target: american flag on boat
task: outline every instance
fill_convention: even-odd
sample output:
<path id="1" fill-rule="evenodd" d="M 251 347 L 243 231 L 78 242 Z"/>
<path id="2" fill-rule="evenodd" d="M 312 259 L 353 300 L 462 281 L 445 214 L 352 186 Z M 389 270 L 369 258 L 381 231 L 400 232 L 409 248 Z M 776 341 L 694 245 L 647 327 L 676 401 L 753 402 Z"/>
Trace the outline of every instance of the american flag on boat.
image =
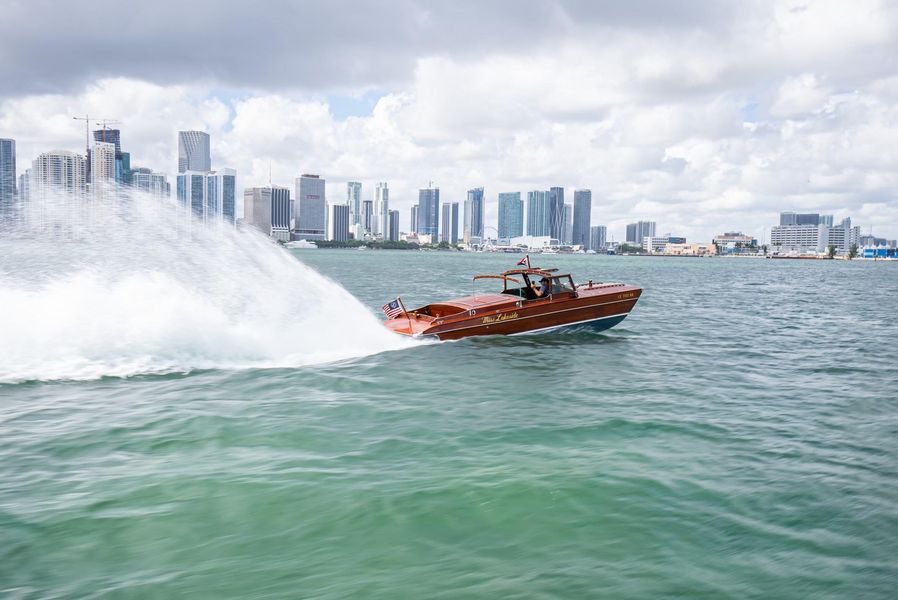
<path id="1" fill-rule="evenodd" d="M 398 298 L 382 306 L 382 310 L 386 315 L 388 319 L 391 319 L 398 316 L 402 314 L 403 312 L 399 298 Z"/>

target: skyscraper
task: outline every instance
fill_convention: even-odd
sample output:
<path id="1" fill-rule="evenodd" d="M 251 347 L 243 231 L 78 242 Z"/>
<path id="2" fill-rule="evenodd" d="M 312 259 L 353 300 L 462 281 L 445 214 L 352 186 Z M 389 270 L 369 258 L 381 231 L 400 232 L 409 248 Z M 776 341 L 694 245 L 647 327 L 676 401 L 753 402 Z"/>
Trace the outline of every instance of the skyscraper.
<path id="1" fill-rule="evenodd" d="M 374 221 L 375 233 L 382 235 L 385 240 L 389 231 L 389 190 L 386 182 L 381 182 L 376 185 L 374 203 Z"/>
<path id="2" fill-rule="evenodd" d="M 334 241 L 347 241 L 349 238 L 350 216 L 350 206 L 345 204 L 335 204 L 329 206 L 328 230 L 327 239 Z"/>
<path id="3" fill-rule="evenodd" d="M 600 252 L 604 249 L 606 244 L 607 230 L 605 226 L 592 226 L 590 230 L 589 249 Z"/>
<path id="4" fill-rule="evenodd" d="M 16 149 L 15 140 L 0 138 L 0 210 L 10 205 L 14 202 L 16 195 Z"/>
<path id="5" fill-rule="evenodd" d="M 31 197 L 31 185 L 32 169 L 28 168 L 24 173 L 19 176 L 18 197 L 21 202 L 28 202 Z"/>
<path id="6" fill-rule="evenodd" d="M 366 234 L 374 234 L 374 225 L 375 221 L 374 216 L 373 201 L 369 200 L 365 200 L 362 204 L 362 223 L 363 229 Z"/>
<path id="7" fill-rule="evenodd" d="M 550 211 L 549 192 L 536 190 L 528 192 L 528 204 L 527 235 L 540 237 L 547 236 L 551 237 L 552 234 L 550 216 Z"/>
<path id="8" fill-rule="evenodd" d="M 32 198 L 40 196 L 53 190 L 71 193 L 80 193 L 84 191 L 86 168 L 86 161 L 83 156 L 69 151 L 58 150 L 41 154 L 33 160 L 30 181 L 32 187 L 30 194 Z"/>
<path id="9" fill-rule="evenodd" d="M 452 203 L 444 203 L 442 207 L 442 212 L 440 230 L 440 242 L 446 242 L 454 245 L 458 243 L 458 231 L 459 209 L 459 202 Z"/>
<path id="10" fill-rule="evenodd" d="M 417 233 L 423 235 L 428 235 L 432 236 L 432 240 L 436 241 L 439 229 L 439 209 L 440 200 L 438 187 L 419 188 L 419 197 L 417 217 Z"/>
<path id="11" fill-rule="evenodd" d="M 211 171 L 210 137 L 207 133 L 199 131 L 179 131 L 178 137 L 179 143 L 178 173 L 189 171 L 206 172 Z"/>
<path id="12" fill-rule="evenodd" d="M 350 227 L 357 225 L 361 222 L 361 211 L 362 207 L 361 202 L 361 194 L 362 186 L 361 182 L 349 181 L 347 184 L 347 204 L 350 208 Z"/>
<path id="13" fill-rule="evenodd" d="M 652 221 L 639 221 L 635 223 L 628 224 L 626 230 L 626 242 L 634 244 L 642 245 L 644 237 L 655 237 L 656 227 L 656 223 Z"/>
<path id="14" fill-rule="evenodd" d="M 418 204 L 411 206 L 410 213 L 410 224 L 409 233 L 417 233 L 418 213 Z"/>
<path id="15" fill-rule="evenodd" d="M 590 231 L 591 209 L 591 190 L 585 189 L 580 190 L 575 190 L 574 197 L 573 218 L 571 243 L 574 245 L 581 245 L 587 248 L 590 247 Z"/>
<path id="16" fill-rule="evenodd" d="M 289 189 L 284 186 L 246 188 L 244 192 L 244 222 L 258 229 L 273 238 L 282 241 L 290 241 L 291 202 Z"/>
<path id="17" fill-rule="evenodd" d="M 324 240 L 326 235 L 326 211 L 325 180 L 316 175 L 304 174 L 295 180 L 296 192 L 296 204 L 298 208 L 296 218 L 296 229 L 294 233 L 295 239 L 305 239 L 310 241 L 319 240 Z"/>
<path id="18" fill-rule="evenodd" d="M 523 203 L 520 192 L 508 192 L 506 193 L 500 193 L 498 197 L 498 237 L 501 239 L 509 239 L 515 237 L 519 237 L 523 235 Z"/>
<path id="19" fill-rule="evenodd" d="M 567 245 L 571 244 L 573 227 L 572 223 L 573 219 L 573 208 L 571 204 L 564 204 L 563 211 L 563 234 L 562 243 Z"/>
<path id="20" fill-rule="evenodd" d="M 465 244 L 479 244 L 483 242 L 484 234 L 484 207 L 483 202 L 484 188 L 481 187 L 468 190 L 464 208 L 464 220 L 463 239 Z"/>
<path id="21" fill-rule="evenodd" d="M 821 223 L 821 219 L 819 213 L 805 213 L 783 212 L 780 215 L 780 226 L 817 225 Z"/>
<path id="22" fill-rule="evenodd" d="M 132 171 L 131 180 L 131 184 L 134 189 L 148 194 L 157 198 L 164 199 L 170 198 L 171 192 L 171 188 L 166 175 L 161 173 L 157 173 L 147 168 L 137 168 Z"/>
<path id="23" fill-rule="evenodd" d="M 399 210 L 391 210 L 390 212 L 389 235 L 386 239 L 390 241 L 399 241 Z"/>
<path id="24" fill-rule="evenodd" d="M 235 209 L 236 205 L 236 171 L 226 168 L 219 171 L 209 172 L 199 172 L 189 171 L 177 174 L 176 191 L 177 201 L 198 219 L 207 224 L 219 224 L 236 225 Z"/>
<path id="25" fill-rule="evenodd" d="M 551 187 L 549 191 L 549 216 L 550 234 L 552 238 L 560 242 L 565 238 L 564 221 L 564 187 Z"/>
<path id="26" fill-rule="evenodd" d="M 95 142 L 91 150 L 91 164 L 90 166 L 92 191 L 94 198 L 101 199 L 107 197 L 110 191 L 116 184 L 115 146 L 113 143 Z"/>

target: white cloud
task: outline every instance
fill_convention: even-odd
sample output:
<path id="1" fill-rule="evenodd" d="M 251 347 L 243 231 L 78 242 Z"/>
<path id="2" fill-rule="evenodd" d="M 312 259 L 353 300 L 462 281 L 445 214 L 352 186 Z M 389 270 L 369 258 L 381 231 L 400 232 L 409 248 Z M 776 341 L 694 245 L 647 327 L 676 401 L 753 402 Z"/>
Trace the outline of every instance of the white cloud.
<path id="1" fill-rule="evenodd" d="M 898 237 L 898 79 L 883 66 L 898 40 L 894 8 L 871 1 L 850 7 L 841 3 L 761 4 L 727 28 L 730 37 L 691 27 L 632 29 L 570 20 L 556 44 L 515 45 L 473 56 L 434 51 L 418 55 L 410 79 L 380 98 L 369 116 L 335 119 L 322 93 L 311 95 L 289 90 L 228 95 L 201 84 L 171 85 L 118 77 L 98 80 L 74 95 L 30 95 L 0 101 L 0 134 L 18 139 L 20 169 L 38 153 L 57 147 L 83 148 L 83 127 L 70 117 L 82 113 L 122 119 L 124 149 L 131 151 L 133 163 L 172 173 L 176 163 L 176 130 L 188 128 L 208 129 L 213 138 L 213 165 L 238 169 L 238 188 L 272 182 L 292 187 L 294 178 L 306 171 L 327 177 L 329 200 L 343 199 L 346 179 L 365 181 L 364 197 L 371 198 L 374 181 L 388 180 L 404 226 L 419 187 L 432 180 L 441 187 L 443 201 L 463 201 L 467 188 L 485 186 L 488 200 L 487 221 L 495 221 L 497 192 L 542 189 L 555 185 L 593 189 L 593 224 L 607 224 L 619 240 L 628 219 L 655 218 L 660 230 L 705 239 L 726 228 L 761 235 L 781 210 L 811 210 L 847 216 L 878 234 Z"/>

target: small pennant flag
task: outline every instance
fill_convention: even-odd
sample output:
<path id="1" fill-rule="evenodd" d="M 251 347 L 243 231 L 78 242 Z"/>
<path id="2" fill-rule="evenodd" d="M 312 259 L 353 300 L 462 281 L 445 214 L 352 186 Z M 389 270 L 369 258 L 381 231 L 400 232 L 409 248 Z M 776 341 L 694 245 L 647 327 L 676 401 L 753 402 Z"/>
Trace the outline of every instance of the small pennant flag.
<path id="1" fill-rule="evenodd" d="M 388 319 L 394 318 L 402 314 L 403 310 L 402 310 L 400 302 L 398 298 L 382 306 L 382 310 L 386 315 Z"/>
<path id="2" fill-rule="evenodd" d="M 527 256 L 525 256 L 525 257 L 519 260 L 516 264 L 516 265 L 521 266 L 526 266 L 527 264 Z"/>

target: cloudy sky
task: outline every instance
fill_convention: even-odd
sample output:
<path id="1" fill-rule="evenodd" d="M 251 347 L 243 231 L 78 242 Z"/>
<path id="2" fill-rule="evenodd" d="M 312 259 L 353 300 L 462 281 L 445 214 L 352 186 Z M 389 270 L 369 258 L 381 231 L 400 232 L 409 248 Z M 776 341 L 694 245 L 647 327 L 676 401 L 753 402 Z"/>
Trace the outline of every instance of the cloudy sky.
<path id="1" fill-rule="evenodd" d="M 72 115 L 120 119 L 123 145 L 135 164 L 174 174 L 177 162 L 176 130 L 199 128 L 212 134 L 213 166 L 238 169 L 238 189 L 269 182 L 289 186 L 301 172 L 319 173 L 328 180 L 328 201 L 343 199 L 347 179 L 364 181 L 363 198 L 371 199 L 376 181 L 387 181 L 404 230 L 419 187 L 435 182 L 444 201 L 462 201 L 468 188 L 484 186 L 488 200 L 487 225 L 495 225 L 497 193 L 561 187 L 593 189 L 593 224 L 606 224 L 615 239 L 622 239 L 627 221 L 655 219 L 659 228 L 700 242 L 723 230 L 741 230 L 764 238 L 782 210 L 832 213 L 879 235 L 898 238 L 898 3 L 884 0 L 700 1 L 523 0 L 488 2 L 212 2 L 53 2 L 42 0 L 0 0 L 0 137 L 16 138 L 20 172 L 41 152 L 58 148 L 84 151 L 84 128 Z"/>

